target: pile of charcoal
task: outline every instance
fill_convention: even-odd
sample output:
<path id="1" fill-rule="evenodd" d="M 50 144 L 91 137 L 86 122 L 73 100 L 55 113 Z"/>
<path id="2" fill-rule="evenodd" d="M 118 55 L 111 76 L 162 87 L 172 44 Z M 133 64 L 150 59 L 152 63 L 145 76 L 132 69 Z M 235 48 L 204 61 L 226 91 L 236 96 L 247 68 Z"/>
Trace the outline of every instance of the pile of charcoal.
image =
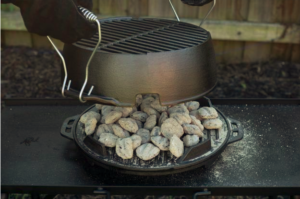
<path id="1" fill-rule="evenodd" d="M 106 147 L 115 147 L 117 155 L 123 159 L 132 159 L 135 151 L 138 157 L 143 160 L 149 160 L 154 158 L 162 151 L 170 151 L 172 155 L 178 158 L 182 156 L 184 152 L 184 147 L 191 147 L 196 145 L 200 142 L 203 135 L 204 128 L 209 129 L 218 129 L 222 127 L 222 122 L 218 117 L 217 111 L 211 107 L 200 107 L 199 102 L 195 101 L 188 102 L 172 106 L 162 106 L 159 101 L 159 96 L 154 94 L 137 95 L 136 106 L 132 107 L 117 107 L 98 104 L 95 105 L 98 111 L 90 111 L 86 113 L 80 118 L 80 122 L 84 124 L 84 132 L 87 136 L 91 136 Z"/>

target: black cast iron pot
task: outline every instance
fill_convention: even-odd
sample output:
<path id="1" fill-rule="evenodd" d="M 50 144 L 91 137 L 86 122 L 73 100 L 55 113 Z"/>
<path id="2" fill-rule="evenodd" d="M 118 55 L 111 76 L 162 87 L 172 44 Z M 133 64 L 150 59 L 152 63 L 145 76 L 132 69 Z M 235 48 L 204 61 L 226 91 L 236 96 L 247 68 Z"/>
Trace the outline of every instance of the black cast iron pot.
<path id="1" fill-rule="evenodd" d="M 83 100 L 122 106 L 133 106 L 135 102 L 136 94 L 156 93 L 160 95 L 160 100 L 163 105 L 168 105 L 198 99 L 213 89 L 217 82 L 215 56 L 210 33 L 201 27 L 186 23 L 170 20 L 158 19 L 123 17 L 100 20 L 101 26 L 101 43 L 99 48 L 94 56 L 88 70 L 89 72 L 87 84 L 83 96 Z M 86 69 L 86 65 L 95 46 L 98 40 L 98 35 L 90 39 L 84 39 L 73 44 L 65 44 L 63 51 L 68 73 L 68 82 L 71 80 L 70 88 L 64 92 L 67 94 L 77 98 L 85 80 Z M 92 86 L 95 86 L 90 95 L 86 94 Z"/>
<path id="2" fill-rule="evenodd" d="M 233 119 L 227 118 L 222 112 L 217 109 L 220 118 L 223 122 L 223 127 L 218 130 L 204 130 L 204 136 L 198 144 L 192 147 L 185 147 L 184 154 L 180 158 L 176 158 L 169 153 L 171 152 L 161 151 L 159 155 L 153 159 L 148 161 L 144 161 L 138 158 L 134 153 L 134 157 L 129 160 L 123 160 L 122 158 L 118 157 L 114 149 L 106 147 L 92 136 L 86 136 L 84 132 L 84 125 L 79 122 L 80 117 L 85 113 L 89 111 L 98 111 L 95 107 L 91 106 L 81 114 L 66 119 L 63 124 L 61 130 L 61 135 L 69 139 L 74 140 L 76 144 L 86 157 L 89 162 L 93 165 L 101 166 L 101 167 L 112 170 L 128 174 L 137 175 L 163 175 L 177 173 L 186 171 L 204 166 L 210 166 L 213 161 L 218 157 L 228 144 L 235 142 L 243 138 L 243 129 L 241 123 Z M 201 100 L 201 104 L 205 106 L 212 106 L 208 98 L 206 98 Z"/>

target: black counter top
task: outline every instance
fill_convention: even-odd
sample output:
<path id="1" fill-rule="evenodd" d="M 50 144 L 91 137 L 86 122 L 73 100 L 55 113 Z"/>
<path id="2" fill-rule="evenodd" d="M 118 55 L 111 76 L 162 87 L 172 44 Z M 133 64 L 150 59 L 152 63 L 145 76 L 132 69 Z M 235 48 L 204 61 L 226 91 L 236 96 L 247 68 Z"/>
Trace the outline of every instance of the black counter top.
<path id="1" fill-rule="evenodd" d="M 215 195 L 233 195 L 278 194 L 300 195 L 300 106 L 296 104 L 266 104 L 264 101 L 264 105 L 253 104 L 233 105 L 216 105 L 225 115 L 240 121 L 244 128 L 244 136 L 243 140 L 230 144 L 214 163 L 211 168 L 194 170 L 183 173 L 164 176 L 151 177 L 127 175 L 109 171 L 99 167 L 92 167 L 85 159 L 73 141 L 63 138 L 60 134 L 61 125 L 66 118 L 80 113 L 85 110 L 88 106 L 71 105 L 67 106 L 51 105 L 30 105 L 24 106 L 8 105 L 2 111 L 1 128 L 2 159 L 1 164 L 2 192 L 27 192 L 50 193 L 73 193 L 88 194 L 100 187 L 113 193 L 122 194 L 135 194 L 139 192 L 145 194 L 162 192 L 167 193 L 193 194 L 206 188 Z"/>

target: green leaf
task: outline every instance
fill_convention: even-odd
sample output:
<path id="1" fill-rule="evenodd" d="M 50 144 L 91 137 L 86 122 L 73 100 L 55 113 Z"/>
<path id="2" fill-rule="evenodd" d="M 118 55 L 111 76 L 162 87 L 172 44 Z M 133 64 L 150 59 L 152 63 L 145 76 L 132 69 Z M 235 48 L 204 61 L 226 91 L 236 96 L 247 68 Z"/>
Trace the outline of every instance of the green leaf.
<path id="1" fill-rule="evenodd" d="M 244 88 L 242 89 L 247 89 L 247 87 L 246 83 L 242 82 L 244 83 L 241 83 L 241 86 Z"/>

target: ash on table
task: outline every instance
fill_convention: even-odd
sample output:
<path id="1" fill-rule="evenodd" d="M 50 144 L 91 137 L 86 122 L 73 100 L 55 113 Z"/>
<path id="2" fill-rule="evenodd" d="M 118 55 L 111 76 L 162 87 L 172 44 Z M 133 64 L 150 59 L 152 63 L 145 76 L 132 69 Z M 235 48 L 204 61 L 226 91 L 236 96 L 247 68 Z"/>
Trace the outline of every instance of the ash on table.
<path id="1" fill-rule="evenodd" d="M 281 62 L 272 62 L 256 63 L 226 64 L 220 64 L 218 68 L 218 84 L 214 91 L 208 94 L 208 97 L 215 98 L 300 98 L 300 64 Z M 2 79 L 2 97 L 7 98 L 61 98 L 60 90 L 61 86 L 61 62 L 59 57 L 54 50 L 35 49 L 27 47 L 4 47 L 1 56 L 2 71 L 1 75 Z"/>

